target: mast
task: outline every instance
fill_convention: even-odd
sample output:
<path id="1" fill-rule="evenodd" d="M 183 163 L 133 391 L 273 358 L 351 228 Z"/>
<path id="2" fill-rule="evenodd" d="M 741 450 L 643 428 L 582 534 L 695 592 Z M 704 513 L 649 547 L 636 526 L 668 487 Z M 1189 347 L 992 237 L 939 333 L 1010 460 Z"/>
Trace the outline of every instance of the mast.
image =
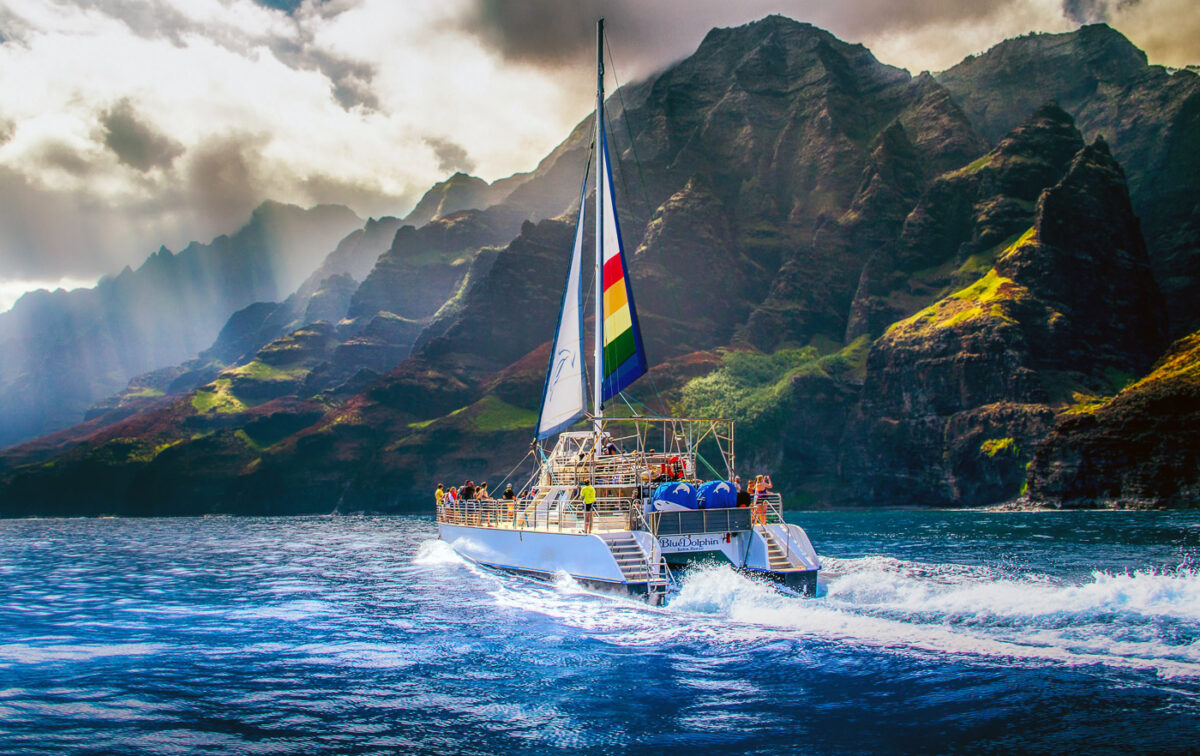
<path id="1" fill-rule="evenodd" d="M 604 168 L 603 161 L 603 120 L 604 84 L 603 39 L 604 19 L 600 17 L 597 28 L 597 100 L 595 136 L 597 141 L 596 158 L 596 201 L 595 224 L 596 235 L 595 246 L 595 306 L 593 395 L 594 429 L 598 436 L 601 430 L 603 412 L 602 408 L 603 372 L 603 264 L 604 260 L 603 229 L 604 208 L 601 172 Z"/>

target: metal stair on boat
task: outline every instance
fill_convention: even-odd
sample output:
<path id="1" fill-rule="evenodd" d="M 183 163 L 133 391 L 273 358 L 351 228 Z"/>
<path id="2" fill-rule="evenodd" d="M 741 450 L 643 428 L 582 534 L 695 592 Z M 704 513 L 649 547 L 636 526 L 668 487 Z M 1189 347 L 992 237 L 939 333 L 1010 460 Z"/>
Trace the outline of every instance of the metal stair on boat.
<path id="1" fill-rule="evenodd" d="M 648 594 L 654 599 L 654 603 L 660 603 L 669 586 L 669 579 L 667 575 L 665 561 L 661 559 L 657 565 L 653 565 L 634 537 L 628 533 L 617 533 L 604 537 L 626 582 L 646 584 Z"/>
<path id="2" fill-rule="evenodd" d="M 788 556 L 779 545 L 774 535 L 769 528 L 763 527 L 759 532 L 762 534 L 767 545 L 768 567 L 772 572 L 781 572 L 796 569 L 795 565 L 791 562 Z"/>
<path id="3" fill-rule="evenodd" d="M 651 577 L 647 567 L 647 559 L 634 537 L 627 533 L 606 538 L 609 547 L 624 577 L 627 582 L 647 582 Z"/>

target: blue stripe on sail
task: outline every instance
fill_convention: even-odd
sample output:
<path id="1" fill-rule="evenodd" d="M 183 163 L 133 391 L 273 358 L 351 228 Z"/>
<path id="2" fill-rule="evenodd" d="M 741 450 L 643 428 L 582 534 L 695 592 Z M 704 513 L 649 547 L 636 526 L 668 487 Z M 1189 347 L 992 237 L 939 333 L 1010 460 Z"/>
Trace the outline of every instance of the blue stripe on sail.
<path id="1" fill-rule="evenodd" d="M 629 275 L 616 206 L 615 191 L 607 143 L 607 130 L 601 118 L 601 147 L 603 151 L 605 170 L 607 174 L 608 196 L 611 217 L 616 230 L 616 236 L 618 243 L 618 254 L 620 259 L 635 344 L 635 353 L 603 381 L 602 392 L 602 402 L 610 399 L 647 372 L 647 361 L 644 350 L 633 292 L 632 279 Z"/>
<path id="2" fill-rule="evenodd" d="M 644 353 L 640 350 L 627 360 L 612 373 L 602 386 L 602 399 L 606 401 L 616 395 L 638 378 L 647 372 L 647 367 Z"/>

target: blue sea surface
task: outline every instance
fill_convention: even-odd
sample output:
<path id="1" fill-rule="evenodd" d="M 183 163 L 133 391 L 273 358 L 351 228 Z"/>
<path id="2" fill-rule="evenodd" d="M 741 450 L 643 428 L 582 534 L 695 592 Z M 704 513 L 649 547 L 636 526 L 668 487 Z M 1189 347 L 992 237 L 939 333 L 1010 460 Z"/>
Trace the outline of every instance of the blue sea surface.
<path id="1" fill-rule="evenodd" d="M 817 599 L 796 599 L 718 565 L 693 570 L 663 609 L 587 592 L 567 578 L 548 586 L 471 567 L 439 540 L 429 517 L 373 517 L 22 520 L 0 522 L 0 753 L 650 753 L 1193 753 L 1200 743 L 1200 514 L 1100 512 L 1033 513 L 874 511 L 789 513 L 808 531 L 826 566 Z"/>

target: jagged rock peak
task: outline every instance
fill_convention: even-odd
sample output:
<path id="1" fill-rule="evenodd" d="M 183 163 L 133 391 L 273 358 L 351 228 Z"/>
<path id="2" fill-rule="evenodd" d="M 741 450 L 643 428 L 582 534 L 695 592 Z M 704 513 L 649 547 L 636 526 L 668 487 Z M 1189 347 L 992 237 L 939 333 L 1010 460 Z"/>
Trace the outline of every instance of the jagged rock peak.
<path id="1" fill-rule="evenodd" d="M 1060 171 L 1065 170 L 1078 151 L 1085 145 L 1072 117 L 1052 100 L 1041 106 L 1025 121 L 1003 138 L 994 150 L 995 154 L 1025 156 L 1036 155 L 1038 159 L 1053 165 Z"/>
<path id="2" fill-rule="evenodd" d="M 1115 80 L 1138 74 L 1148 65 L 1146 54 L 1115 29 L 1103 23 L 1082 26 L 1078 30 L 1056 34 L 1046 33 L 1033 33 L 1006 40 L 978 56 L 971 56 L 947 71 L 943 75 L 959 70 L 981 67 L 996 71 L 1001 75 L 1017 75 L 1022 63 L 1034 58 L 1070 60 L 1073 66 L 1083 65 L 1102 79 Z"/>
<path id="3" fill-rule="evenodd" d="M 492 186 L 482 179 L 462 172 L 457 172 L 430 188 L 404 220 L 405 224 L 419 227 L 431 221 L 464 209 L 483 209 L 498 199 L 492 190 Z"/>
<path id="4" fill-rule="evenodd" d="M 1102 248 L 1115 246 L 1139 257 L 1145 257 L 1145 246 L 1140 229 L 1140 224 L 1133 210 L 1123 169 L 1113 157 L 1102 136 L 1098 136 L 1091 144 L 1078 151 L 1062 181 L 1044 193 L 1039 203 L 1036 228 L 1038 237 L 1045 244 Z"/>
<path id="5" fill-rule="evenodd" d="M 1038 202 L 1034 227 L 1027 237 L 1007 250 L 996 263 L 997 273 L 1020 284 L 1064 315 L 1066 320 L 1055 327 L 1062 332 L 1065 325 L 1074 332 L 1073 342 L 1089 352 L 1092 360 L 1117 365 L 1136 374 L 1146 370 L 1166 345 L 1166 318 L 1162 296 L 1151 273 L 1149 257 L 1138 220 L 1132 208 L 1124 173 L 1101 137 L 1077 152 L 1064 178 L 1043 192 Z"/>
<path id="6" fill-rule="evenodd" d="M 699 60 L 715 59 L 732 60 L 744 59 L 770 61 L 775 70 L 768 72 L 772 76 L 794 77 L 803 70 L 813 66 L 831 67 L 838 56 L 856 67 L 877 67 L 897 77 L 911 78 L 907 71 L 881 64 L 864 45 L 845 42 L 824 29 L 780 15 L 775 14 L 739 27 L 715 28 L 708 33 L 692 58 Z M 830 59 L 828 53 L 833 53 L 836 58 Z"/>

